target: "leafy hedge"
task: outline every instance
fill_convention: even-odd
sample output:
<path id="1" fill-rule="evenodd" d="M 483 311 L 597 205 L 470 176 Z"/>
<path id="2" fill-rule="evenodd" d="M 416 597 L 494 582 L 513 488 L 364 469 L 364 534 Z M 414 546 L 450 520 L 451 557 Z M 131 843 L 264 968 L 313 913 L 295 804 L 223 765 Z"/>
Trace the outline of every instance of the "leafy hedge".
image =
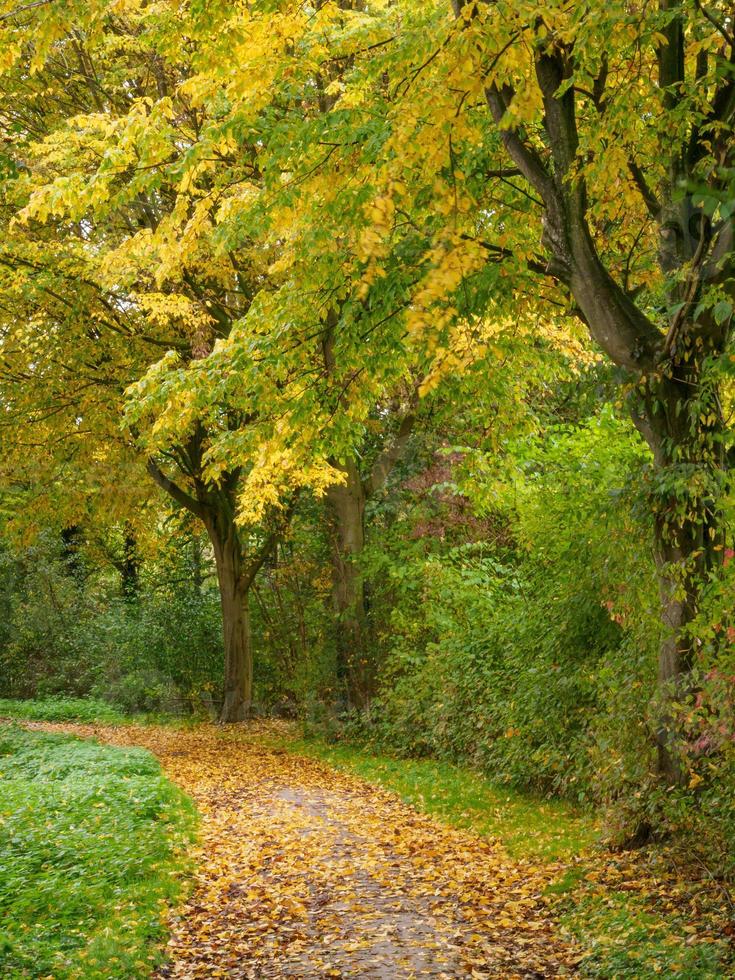
<path id="1" fill-rule="evenodd" d="M 405 535 L 395 537 L 396 552 L 381 557 L 394 594 L 386 679 L 364 733 L 409 755 L 431 754 L 455 760 L 466 760 L 508 783 L 582 798 L 599 798 L 601 767 L 614 783 L 615 758 L 650 754 L 641 708 L 654 674 L 656 630 L 645 610 L 655 607 L 655 579 L 643 537 L 646 531 L 632 519 L 628 492 L 632 471 L 644 463 L 640 448 L 624 424 L 607 415 L 582 428 L 557 430 L 545 439 L 513 447 L 514 468 L 497 473 L 469 460 L 462 489 L 473 495 L 476 509 L 495 510 L 510 527 L 514 546 L 498 549 L 482 541 L 457 545 L 408 562 L 400 552 Z"/>

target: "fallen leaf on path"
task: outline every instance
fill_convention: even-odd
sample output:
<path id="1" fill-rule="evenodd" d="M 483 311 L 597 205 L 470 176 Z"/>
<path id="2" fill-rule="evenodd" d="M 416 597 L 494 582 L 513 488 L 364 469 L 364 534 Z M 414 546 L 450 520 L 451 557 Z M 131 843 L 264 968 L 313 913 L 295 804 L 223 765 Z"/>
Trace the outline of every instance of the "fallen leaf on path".
<path id="1" fill-rule="evenodd" d="M 418 977 L 516 980 L 571 975 L 580 955 L 557 932 L 543 893 L 553 874 L 552 869 L 513 859 L 489 841 L 442 825 L 407 806 L 396 797 L 317 762 L 270 749 L 244 728 L 222 729 L 206 726 L 186 732 L 168 728 L 65 725 L 64 730 L 113 744 L 142 746 L 157 754 L 169 776 L 193 798 L 203 818 L 194 888 L 186 904 L 171 914 L 167 964 L 158 971 L 161 978 L 362 978 L 381 980 Z"/>

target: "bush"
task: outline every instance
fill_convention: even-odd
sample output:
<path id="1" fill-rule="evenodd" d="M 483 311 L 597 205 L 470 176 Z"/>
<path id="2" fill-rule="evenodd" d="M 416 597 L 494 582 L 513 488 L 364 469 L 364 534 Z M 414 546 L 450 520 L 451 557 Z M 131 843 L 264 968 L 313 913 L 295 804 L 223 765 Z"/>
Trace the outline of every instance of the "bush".
<path id="1" fill-rule="evenodd" d="M 504 471 L 467 456 L 458 480 L 481 516 L 492 514 L 509 526 L 502 548 L 483 541 L 437 549 L 409 561 L 400 548 L 407 535 L 393 537 L 395 552 L 371 558 L 375 565 L 382 561 L 391 585 L 393 608 L 385 682 L 367 725 L 364 720 L 351 729 L 405 754 L 431 754 L 454 760 L 465 760 L 511 785 L 596 801 L 616 798 L 648 769 L 653 745 L 645 721 L 654 674 L 657 637 L 655 576 L 646 541 L 647 528 L 637 520 L 636 499 L 629 489 L 646 457 L 629 425 L 606 413 L 582 426 L 560 428 L 515 446 Z"/>
<path id="2" fill-rule="evenodd" d="M 126 711 L 185 711 L 200 704 L 201 699 L 218 698 L 222 680 L 222 648 L 219 597 L 215 589 L 196 589 L 189 580 L 168 588 L 142 588 L 137 601 L 124 600 L 102 574 L 82 581 L 70 575 L 53 537 L 47 535 L 15 561 L 20 573 L 12 581 L 8 580 L 0 597 L 8 609 L 9 628 L 0 633 L 0 695 L 25 698 L 64 695 L 95 698 L 117 704 Z"/>

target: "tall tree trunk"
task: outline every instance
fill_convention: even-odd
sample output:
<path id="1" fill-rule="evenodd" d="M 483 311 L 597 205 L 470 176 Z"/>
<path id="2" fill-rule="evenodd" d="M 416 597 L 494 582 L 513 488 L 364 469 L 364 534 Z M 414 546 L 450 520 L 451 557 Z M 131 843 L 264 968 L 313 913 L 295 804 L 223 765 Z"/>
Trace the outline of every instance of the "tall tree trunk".
<path id="1" fill-rule="evenodd" d="M 288 505 L 276 517 L 259 548 L 246 556 L 235 519 L 239 470 L 224 474 L 217 485 L 208 484 L 202 477 L 202 431 L 199 427 L 184 448 L 179 450 L 187 460 L 186 469 L 192 477 L 193 494 L 182 488 L 164 472 L 153 457 L 148 457 L 147 466 L 149 474 L 175 501 L 203 522 L 213 547 L 220 594 L 223 623 L 224 655 L 224 697 L 220 719 L 223 723 L 242 721 L 249 717 L 252 705 L 253 659 L 248 605 L 250 589 L 260 568 L 274 550 L 293 514 L 298 494 L 294 492 Z"/>
<path id="2" fill-rule="evenodd" d="M 658 770 L 669 783 L 680 783 L 684 778 L 681 753 L 686 740 L 681 721 L 682 703 L 691 692 L 695 650 L 689 628 L 698 612 L 701 592 L 712 568 L 722 559 L 722 526 L 717 502 L 724 475 L 723 424 L 716 389 L 708 384 L 703 363 L 705 355 L 690 351 L 688 357 L 675 357 L 667 376 L 649 384 L 642 415 L 633 417 L 653 452 L 655 482 L 652 495 L 654 526 L 654 555 L 658 575 L 662 624 L 662 637 L 658 653 L 659 711 L 657 730 Z"/>
<path id="3" fill-rule="evenodd" d="M 240 540 L 233 518 L 222 508 L 214 515 L 207 515 L 205 522 L 213 547 L 220 594 L 223 625 L 224 655 L 224 695 L 220 719 L 224 723 L 243 721 L 249 717 L 252 704 L 252 685 L 253 661 L 248 603 L 250 578 L 244 574 L 243 558 Z"/>
<path id="4" fill-rule="evenodd" d="M 367 645 L 367 619 L 364 578 L 359 563 L 365 542 L 364 517 L 366 494 L 356 462 L 352 460 L 342 467 L 346 482 L 330 487 L 327 492 L 327 501 L 331 517 L 332 596 L 337 625 L 337 666 L 338 678 L 350 706 L 362 708 L 368 703 L 372 692 Z"/>
<path id="5" fill-rule="evenodd" d="M 140 561 L 138 556 L 136 536 L 131 524 L 126 522 L 124 530 L 122 563 L 120 564 L 121 586 L 123 598 L 128 602 L 133 603 L 138 600 L 139 588 L 139 573 Z"/>

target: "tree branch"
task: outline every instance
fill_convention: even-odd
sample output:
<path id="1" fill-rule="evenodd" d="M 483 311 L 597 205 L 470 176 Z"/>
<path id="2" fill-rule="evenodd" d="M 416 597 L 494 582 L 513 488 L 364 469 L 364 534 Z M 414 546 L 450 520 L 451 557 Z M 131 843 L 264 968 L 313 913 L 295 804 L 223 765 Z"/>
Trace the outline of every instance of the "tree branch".
<path id="1" fill-rule="evenodd" d="M 521 173 L 541 197 L 545 201 L 553 189 L 551 179 L 540 156 L 522 140 L 517 131 L 501 126 L 513 93 L 507 87 L 503 92 L 494 84 L 485 89 L 487 102 L 505 148 Z"/>
<path id="2" fill-rule="evenodd" d="M 14 10 L 0 15 L 0 22 L 11 19 L 23 13 L 32 9 L 48 5 L 54 1 L 52 0 L 34 0 L 34 2 L 30 2 L 20 6 Z"/>
<path id="3" fill-rule="evenodd" d="M 634 182 L 640 193 L 644 203 L 651 217 L 657 220 L 660 218 L 661 210 L 661 205 L 655 194 L 648 185 L 642 170 L 634 160 L 630 159 L 628 162 L 629 171 Z"/>
<path id="4" fill-rule="evenodd" d="M 161 470 L 153 458 L 149 456 L 146 467 L 148 474 L 152 477 L 156 484 L 169 494 L 179 504 L 201 519 L 205 519 L 205 507 L 193 497 L 182 489 Z"/>
<path id="5" fill-rule="evenodd" d="M 278 543 L 289 524 L 293 515 L 300 492 L 296 489 L 288 505 L 282 513 L 276 527 L 271 530 L 266 536 L 263 543 L 256 553 L 248 560 L 240 576 L 240 583 L 245 593 L 249 590 L 257 574 Z"/>
<path id="6" fill-rule="evenodd" d="M 704 6 L 700 0 L 694 0 L 694 5 L 699 11 L 718 32 L 723 37 L 727 44 L 732 48 L 735 44 L 735 39 L 724 27 Z"/>
<path id="7" fill-rule="evenodd" d="M 375 493 L 384 486 L 392 470 L 405 451 L 405 449 L 416 421 L 416 416 L 414 411 L 415 405 L 412 405 L 411 409 L 403 416 L 396 436 L 392 443 L 380 453 L 373 466 L 365 488 L 367 496 Z"/>

